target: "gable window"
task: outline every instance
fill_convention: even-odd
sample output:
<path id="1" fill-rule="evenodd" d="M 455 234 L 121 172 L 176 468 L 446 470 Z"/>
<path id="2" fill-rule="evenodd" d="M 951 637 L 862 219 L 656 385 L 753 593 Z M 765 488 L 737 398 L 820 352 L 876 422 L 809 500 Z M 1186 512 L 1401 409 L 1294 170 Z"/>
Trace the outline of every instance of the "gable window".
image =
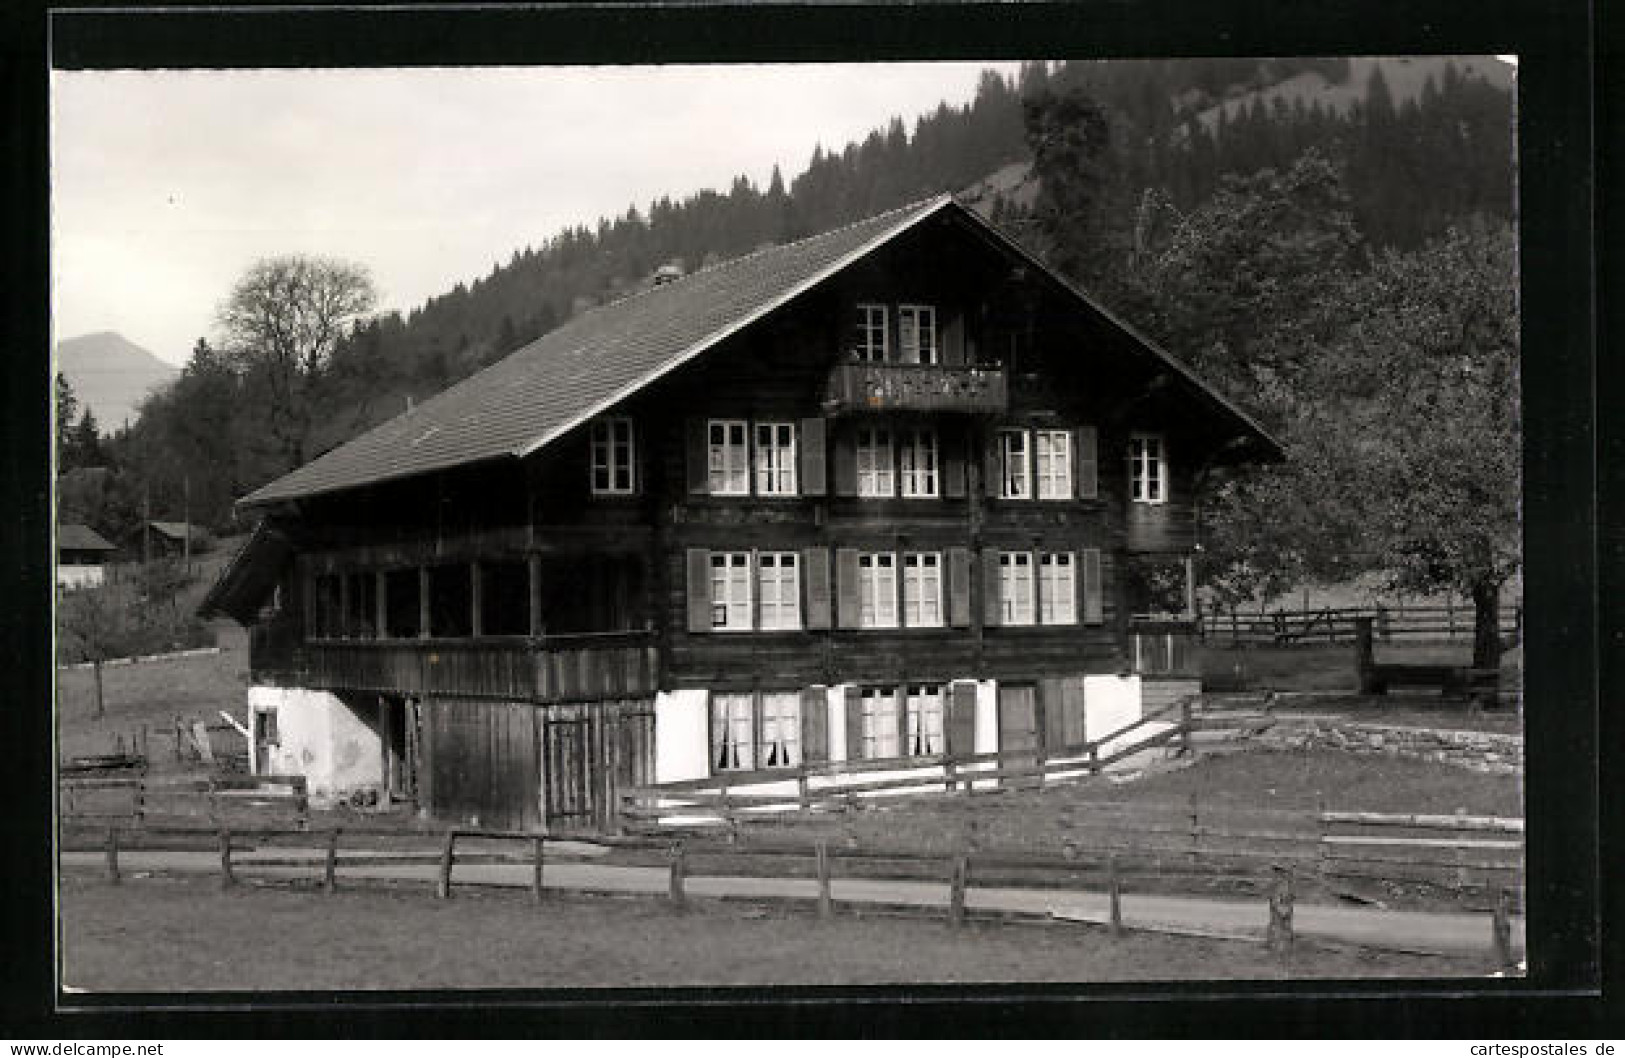
<path id="1" fill-rule="evenodd" d="M 1031 552 L 999 552 L 999 594 L 1002 623 L 1006 625 L 1031 625 L 1034 621 L 1034 585 Z"/>
<path id="2" fill-rule="evenodd" d="M 937 436 L 934 430 L 923 429 L 906 431 L 899 435 L 899 450 L 901 495 L 908 498 L 930 498 L 938 496 L 938 449 Z"/>
<path id="3" fill-rule="evenodd" d="M 897 598 L 896 557 L 893 553 L 871 552 L 858 555 L 859 626 L 863 628 L 892 628 L 897 626 Z"/>
<path id="4" fill-rule="evenodd" d="M 708 427 L 709 492 L 714 495 L 747 495 L 749 491 L 747 424 L 744 420 L 710 420 Z"/>
<path id="5" fill-rule="evenodd" d="M 1028 431 L 1017 429 L 999 430 L 1000 497 L 1010 499 L 1029 499 L 1032 493 L 1029 466 Z"/>
<path id="6" fill-rule="evenodd" d="M 1040 558 L 1040 578 L 1041 622 L 1047 625 L 1076 623 L 1076 594 L 1075 565 L 1072 553 L 1068 552 L 1043 553 Z"/>
<path id="7" fill-rule="evenodd" d="M 758 495 L 795 495 L 797 490 L 796 470 L 797 462 L 795 427 L 793 423 L 779 422 L 756 422 L 755 427 L 755 441 L 754 456 L 756 491 Z"/>
<path id="8" fill-rule="evenodd" d="M 595 495 L 619 495 L 632 493 L 634 489 L 634 438 L 632 421 L 624 416 L 595 419 L 591 426 L 591 489 Z"/>
<path id="9" fill-rule="evenodd" d="M 1034 435 L 1034 443 L 1037 473 L 1037 492 L 1039 500 L 1052 499 L 1070 499 L 1073 493 L 1071 432 L 1066 430 L 1037 430 Z"/>
<path id="10" fill-rule="evenodd" d="M 750 571 L 750 555 L 746 552 L 714 552 L 710 555 L 711 573 L 712 628 L 718 630 L 750 630 L 752 626 Z"/>
<path id="11" fill-rule="evenodd" d="M 855 330 L 853 337 L 852 352 L 860 361 L 879 362 L 887 360 L 888 348 L 888 308 L 883 304 L 861 303 L 856 306 Z"/>
<path id="12" fill-rule="evenodd" d="M 907 689 L 905 712 L 904 753 L 910 756 L 928 756 L 942 753 L 945 748 L 943 736 L 943 698 L 941 685 L 910 685 Z"/>
<path id="13" fill-rule="evenodd" d="M 1162 436 L 1155 434 L 1133 434 L 1130 439 L 1130 497 L 1132 501 L 1144 503 L 1161 503 L 1166 501 L 1166 462 Z"/>
<path id="14" fill-rule="evenodd" d="M 899 353 L 901 362 L 912 364 L 936 364 L 939 359 L 935 307 L 928 305 L 904 304 L 898 306 Z"/>
<path id="15" fill-rule="evenodd" d="M 861 690 L 861 730 L 860 745 L 863 759 L 883 759 L 898 756 L 899 727 L 896 687 L 868 687 Z"/>
<path id="16" fill-rule="evenodd" d="M 760 629 L 794 629 L 802 627 L 799 600 L 798 555 L 794 552 L 765 552 L 758 555 L 757 570 Z"/>
<path id="17" fill-rule="evenodd" d="M 892 497 L 895 491 L 892 442 L 890 431 L 883 428 L 860 428 L 857 432 L 856 456 L 858 495 L 862 497 Z"/>
<path id="18" fill-rule="evenodd" d="M 942 577 L 940 552 L 908 553 L 904 557 L 903 604 L 903 620 L 905 625 L 912 627 L 939 627 L 943 624 L 942 607 Z"/>

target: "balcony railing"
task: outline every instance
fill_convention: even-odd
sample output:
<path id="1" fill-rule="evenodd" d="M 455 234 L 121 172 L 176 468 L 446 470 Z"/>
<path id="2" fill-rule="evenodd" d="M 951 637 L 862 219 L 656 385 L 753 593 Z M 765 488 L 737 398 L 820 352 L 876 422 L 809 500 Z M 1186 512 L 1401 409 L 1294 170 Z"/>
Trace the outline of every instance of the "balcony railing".
<path id="1" fill-rule="evenodd" d="M 837 365 L 829 378 L 825 400 L 826 409 L 833 413 L 910 411 L 997 414 L 1008 409 L 1008 379 L 1003 367 L 930 365 L 872 362 L 856 362 Z"/>

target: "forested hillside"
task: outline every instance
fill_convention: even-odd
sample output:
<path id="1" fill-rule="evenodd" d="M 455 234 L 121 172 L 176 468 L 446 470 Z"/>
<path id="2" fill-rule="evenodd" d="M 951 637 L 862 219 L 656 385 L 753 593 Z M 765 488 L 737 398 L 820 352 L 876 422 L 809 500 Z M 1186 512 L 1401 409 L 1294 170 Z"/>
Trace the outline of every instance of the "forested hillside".
<path id="1" fill-rule="evenodd" d="M 1476 213 L 1504 220 L 1512 213 L 1510 92 L 1448 64 L 1397 100 L 1377 63 L 1363 85 L 1352 84 L 1350 61 L 1210 59 L 1029 64 L 1014 81 L 987 72 L 971 104 L 940 108 L 912 122 L 894 116 L 860 142 L 814 151 L 804 168 L 786 180 L 777 169 L 765 189 L 740 176 L 730 187 L 663 197 L 515 250 L 507 263 L 411 310 L 357 321 L 302 389 L 312 406 L 301 410 L 315 426 L 306 455 L 323 451 L 505 355 L 582 309 L 640 288 L 665 263 L 692 269 L 769 244 L 793 239 L 941 191 L 962 193 L 1003 227 L 1182 354 L 1204 362 L 1205 325 L 1176 318 L 1147 294 L 1144 279 L 1158 250 L 1223 190 L 1225 178 L 1287 168 L 1312 147 L 1335 174 L 1352 228 L 1346 254 L 1419 247 L 1458 217 Z M 246 351 L 200 343 L 180 380 L 146 404 L 141 420 L 106 446 L 118 484 L 104 496 L 64 496 L 64 513 L 116 534 L 137 516 L 137 496 L 150 494 L 154 516 L 179 517 L 183 487 L 189 487 L 194 518 L 217 525 L 230 521 L 234 499 L 290 467 L 287 451 L 269 443 L 272 379 Z M 1304 78 L 1344 88 L 1362 101 L 1340 108 L 1265 98 L 1268 88 Z"/>

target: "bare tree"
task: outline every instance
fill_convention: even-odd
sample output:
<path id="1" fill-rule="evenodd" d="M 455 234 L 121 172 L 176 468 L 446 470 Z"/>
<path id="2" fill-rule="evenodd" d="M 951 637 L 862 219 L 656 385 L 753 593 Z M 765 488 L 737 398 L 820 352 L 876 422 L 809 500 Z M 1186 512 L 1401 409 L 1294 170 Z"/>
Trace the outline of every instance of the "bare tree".
<path id="1" fill-rule="evenodd" d="M 239 279 L 218 313 L 228 353 L 240 370 L 263 379 L 268 400 L 269 427 L 282 456 L 291 467 L 305 462 L 317 414 L 314 394 L 332 368 L 334 350 L 354 322 L 373 310 L 378 295 L 368 269 L 357 263 L 309 255 L 286 255 L 259 260 Z"/>

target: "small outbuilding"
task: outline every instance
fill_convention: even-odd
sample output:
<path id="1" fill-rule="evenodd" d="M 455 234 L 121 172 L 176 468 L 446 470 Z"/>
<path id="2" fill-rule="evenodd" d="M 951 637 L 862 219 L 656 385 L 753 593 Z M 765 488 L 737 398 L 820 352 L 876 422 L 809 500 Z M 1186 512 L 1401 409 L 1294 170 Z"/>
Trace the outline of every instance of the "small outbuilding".
<path id="1" fill-rule="evenodd" d="M 57 528 L 57 584 L 61 587 L 71 589 L 97 586 L 103 583 L 105 566 L 116 552 L 116 547 L 89 527 L 81 524 L 63 524 Z"/>
<path id="2" fill-rule="evenodd" d="M 155 559 L 180 557 L 187 553 L 187 543 L 190 536 L 190 553 L 197 554 L 207 551 L 212 543 L 212 536 L 203 528 L 183 522 L 153 520 L 148 522 L 143 529 L 144 539 L 138 541 L 138 547 L 145 544 L 145 549 L 141 553 Z"/>

